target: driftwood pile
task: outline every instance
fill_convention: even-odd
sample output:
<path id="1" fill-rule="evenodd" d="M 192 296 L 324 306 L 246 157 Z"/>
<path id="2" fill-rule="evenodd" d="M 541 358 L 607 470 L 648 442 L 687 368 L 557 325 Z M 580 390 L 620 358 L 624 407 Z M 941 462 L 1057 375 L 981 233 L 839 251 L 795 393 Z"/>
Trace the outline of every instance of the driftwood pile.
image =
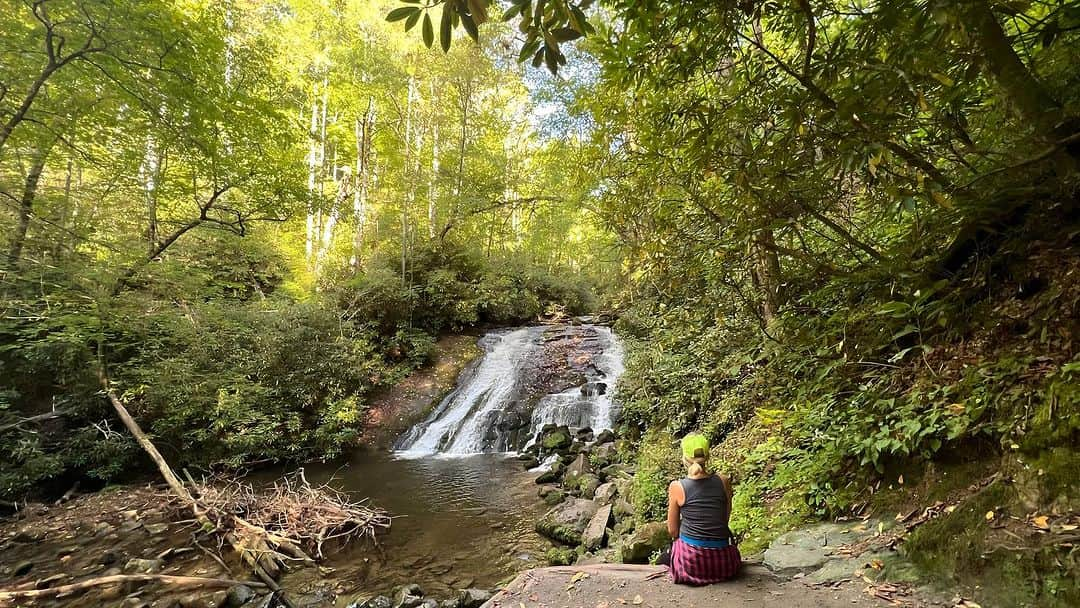
<path id="1" fill-rule="evenodd" d="M 328 542 L 344 543 L 366 538 L 374 542 L 378 533 L 390 527 L 390 518 L 384 511 L 353 500 L 346 494 L 327 485 L 315 486 L 310 484 L 301 469 L 268 487 L 257 490 L 250 484 L 233 478 L 215 477 L 201 483 L 189 480 L 198 501 L 211 521 L 237 524 L 232 530 L 245 546 L 255 550 L 268 551 L 272 562 L 283 563 L 296 560 L 308 563 L 324 557 L 323 549 Z"/>

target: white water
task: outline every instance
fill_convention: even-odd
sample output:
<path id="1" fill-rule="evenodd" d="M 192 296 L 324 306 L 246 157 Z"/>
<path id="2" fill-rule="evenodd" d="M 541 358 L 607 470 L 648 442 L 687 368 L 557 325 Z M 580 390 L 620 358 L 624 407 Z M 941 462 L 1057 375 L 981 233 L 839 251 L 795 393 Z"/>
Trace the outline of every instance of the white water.
<path id="1" fill-rule="evenodd" d="M 623 349 L 613 332 L 608 327 L 586 326 L 596 331 L 602 352 L 593 358 L 594 369 L 586 372 L 586 384 L 540 398 L 526 428 L 513 435 L 499 424 L 513 411 L 511 406 L 520 404 L 523 373 L 530 359 L 540 354 L 546 327 L 532 327 L 489 333 L 479 343 L 487 351 L 473 373 L 463 374 L 455 390 L 444 399 L 425 421 L 413 427 L 396 442 L 399 456 L 415 457 L 437 454 L 458 456 L 526 447 L 518 435 L 532 439 L 545 424 L 567 425 L 573 428 L 590 427 L 595 431 L 612 428 L 617 410 L 613 397 L 615 383 L 623 370 Z"/>

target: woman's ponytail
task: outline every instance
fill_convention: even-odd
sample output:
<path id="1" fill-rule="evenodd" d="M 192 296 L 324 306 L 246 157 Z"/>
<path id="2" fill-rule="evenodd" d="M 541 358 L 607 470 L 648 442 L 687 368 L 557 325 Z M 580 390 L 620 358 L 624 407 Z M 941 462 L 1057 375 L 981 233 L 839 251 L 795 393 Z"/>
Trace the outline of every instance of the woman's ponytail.
<path id="1" fill-rule="evenodd" d="M 688 467 L 688 476 L 691 477 L 699 476 L 705 473 L 705 465 L 707 462 L 707 458 L 701 457 L 696 457 L 692 460 L 688 461 L 687 465 Z"/>

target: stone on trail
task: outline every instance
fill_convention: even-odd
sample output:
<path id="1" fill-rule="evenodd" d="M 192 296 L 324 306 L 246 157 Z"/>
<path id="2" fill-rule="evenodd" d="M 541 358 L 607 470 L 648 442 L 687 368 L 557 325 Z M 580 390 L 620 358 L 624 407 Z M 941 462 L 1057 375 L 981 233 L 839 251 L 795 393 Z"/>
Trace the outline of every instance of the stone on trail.
<path id="1" fill-rule="evenodd" d="M 612 505 L 608 504 L 601 507 L 591 519 L 585 529 L 582 535 L 582 545 L 586 551 L 593 551 L 600 548 L 603 544 L 606 534 L 607 526 L 611 518 Z"/>
<path id="2" fill-rule="evenodd" d="M 130 574 L 148 574 L 157 572 L 161 570 L 163 566 L 163 561 L 159 559 L 146 559 L 132 558 L 124 565 L 124 572 Z"/>
<path id="3" fill-rule="evenodd" d="M 834 558 L 834 553 L 840 546 L 853 543 L 874 534 L 877 522 L 839 524 L 835 523 L 826 523 L 786 533 L 772 542 L 763 557 L 764 564 L 775 572 L 791 573 L 799 571 L 809 571 L 821 568 L 825 563 Z"/>
<path id="4" fill-rule="evenodd" d="M 570 545 L 577 545 L 581 543 L 582 534 L 589 522 L 601 506 L 590 500 L 572 498 L 556 506 L 545 514 L 535 525 L 536 531 L 547 538 Z"/>
<path id="5" fill-rule="evenodd" d="M 493 595 L 491 591 L 479 589 L 471 588 L 461 590 L 459 598 L 459 604 L 460 608 L 478 608 L 491 599 Z"/>
<path id="6" fill-rule="evenodd" d="M 668 534 L 666 522 L 651 522 L 638 527 L 630 536 L 624 539 L 619 547 L 619 558 L 624 563 L 647 563 L 650 557 L 656 552 L 666 548 L 672 540 Z"/>

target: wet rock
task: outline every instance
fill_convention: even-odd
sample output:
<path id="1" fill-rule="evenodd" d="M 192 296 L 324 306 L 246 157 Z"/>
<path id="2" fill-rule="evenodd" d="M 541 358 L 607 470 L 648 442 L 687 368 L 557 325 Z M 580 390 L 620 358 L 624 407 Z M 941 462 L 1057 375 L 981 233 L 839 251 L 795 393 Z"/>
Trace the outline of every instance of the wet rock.
<path id="1" fill-rule="evenodd" d="M 542 433 L 541 446 L 545 451 L 556 451 L 568 449 L 573 442 L 567 427 L 558 427 L 547 433 Z"/>
<path id="2" fill-rule="evenodd" d="M 439 603 L 439 608 L 460 608 L 460 601 L 457 599 L 447 599 Z"/>
<path id="3" fill-rule="evenodd" d="M 34 566 L 34 563 L 31 561 L 23 561 L 16 565 L 11 574 L 15 577 L 19 577 L 24 576 L 30 573 Z"/>
<path id="4" fill-rule="evenodd" d="M 550 510 L 536 523 L 535 528 L 537 532 L 553 540 L 570 545 L 580 545 L 582 533 L 600 506 L 591 500 L 577 499 L 569 499 Z"/>
<path id="5" fill-rule="evenodd" d="M 249 602 L 254 596 L 254 591 L 245 585 L 236 585 L 227 589 L 227 601 L 226 605 L 232 608 L 238 608 Z"/>
<path id="6" fill-rule="evenodd" d="M 124 572 L 131 574 L 146 574 L 158 572 L 163 568 L 163 561 L 158 559 L 148 559 L 132 558 L 124 565 Z"/>
<path id="7" fill-rule="evenodd" d="M 619 558 L 624 563 L 647 563 L 652 554 L 667 547 L 671 540 L 665 522 L 651 522 L 638 527 L 630 536 L 623 540 L 619 547 Z"/>
<path id="8" fill-rule="evenodd" d="M 460 608 L 478 608 L 491 599 L 493 595 L 491 591 L 479 589 L 470 588 L 461 590 L 459 597 L 459 602 Z"/>
<path id="9" fill-rule="evenodd" d="M 557 462 L 552 464 L 550 469 L 538 476 L 535 482 L 539 484 L 555 483 L 561 479 L 565 468 L 561 463 Z"/>
<path id="10" fill-rule="evenodd" d="M 436 599 L 428 598 L 423 600 L 419 606 L 419 608 L 439 608 L 439 603 Z"/>
<path id="11" fill-rule="evenodd" d="M 601 507 L 591 519 L 582 534 L 582 545 L 586 551 L 593 551 L 602 547 L 606 536 L 607 527 L 612 515 L 612 506 L 609 504 Z"/>
<path id="12" fill-rule="evenodd" d="M 585 444 L 580 441 L 574 441 L 568 450 L 570 454 L 581 454 L 585 449 Z"/>
<path id="13" fill-rule="evenodd" d="M 120 608 L 148 608 L 151 604 L 141 598 L 136 596 L 124 598 L 120 605 Z"/>
<path id="14" fill-rule="evenodd" d="M 525 470 L 529 470 L 537 467 L 540 465 L 540 461 L 535 457 L 529 456 L 525 458 L 519 458 L 522 465 Z"/>
<path id="15" fill-rule="evenodd" d="M 393 608 L 393 601 L 391 598 L 384 596 L 377 596 L 356 602 L 350 605 L 349 608 Z"/>
<path id="16" fill-rule="evenodd" d="M 615 442 L 615 436 L 613 432 L 609 429 L 604 429 L 597 434 L 595 440 L 595 445 L 601 445 Z"/>
<path id="17" fill-rule="evenodd" d="M 618 490 L 616 484 L 613 482 L 608 482 L 600 485 L 596 488 L 594 495 L 594 500 L 601 504 L 609 505 L 613 503 L 618 494 Z"/>
<path id="18" fill-rule="evenodd" d="M 101 564 L 107 566 L 111 565 L 115 563 L 119 560 L 118 554 L 112 551 L 107 551 L 100 555 L 98 562 Z"/>
<path id="19" fill-rule="evenodd" d="M 563 491 L 551 486 L 543 486 L 538 493 L 545 503 L 551 506 L 556 505 L 564 501 L 567 495 Z"/>
<path id="20" fill-rule="evenodd" d="M 393 608 L 416 608 L 422 604 L 423 600 L 423 591 L 417 584 L 408 584 L 395 588 L 393 595 Z"/>

